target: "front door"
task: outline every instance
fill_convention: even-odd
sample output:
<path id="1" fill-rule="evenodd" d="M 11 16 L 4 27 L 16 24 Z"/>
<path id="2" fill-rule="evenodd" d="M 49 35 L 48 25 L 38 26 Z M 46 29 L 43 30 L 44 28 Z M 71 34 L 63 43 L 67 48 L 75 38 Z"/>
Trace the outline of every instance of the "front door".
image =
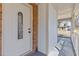
<path id="1" fill-rule="evenodd" d="M 28 53 L 32 51 L 32 7 L 28 4 L 9 4 L 5 3 L 7 4 L 3 4 L 3 55 L 23 55 L 24 53 Z"/>

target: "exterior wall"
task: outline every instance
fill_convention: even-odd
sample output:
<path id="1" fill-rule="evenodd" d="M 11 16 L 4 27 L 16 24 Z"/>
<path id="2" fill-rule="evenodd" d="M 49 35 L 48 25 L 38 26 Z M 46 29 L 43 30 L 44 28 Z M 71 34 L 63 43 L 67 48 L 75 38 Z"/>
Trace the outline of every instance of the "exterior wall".
<path id="1" fill-rule="evenodd" d="M 38 29 L 38 33 L 39 31 L 38 36 L 38 50 L 41 52 L 46 54 L 47 55 L 54 55 L 56 51 L 55 52 L 54 48 L 57 42 L 57 17 L 55 9 L 54 9 L 52 4 L 39 4 L 39 21 L 38 26 L 39 24 Z"/>
<path id="2" fill-rule="evenodd" d="M 48 21 L 48 55 L 52 55 L 52 56 L 56 54 L 55 46 L 57 42 L 57 15 L 56 11 L 53 6 L 52 4 L 49 4 L 48 8 L 49 8 Z"/>
<path id="3" fill-rule="evenodd" d="M 45 3 L 41 4 L 43 3 L 39 4 L 38 9 L 38 17 L 39 15 L 38 20 L 38 50 L 43 53 L 46 54 L 47 54 L 47 48 L 46 44 L 47 46 L 46 40 L 48 39 L 46 35 L 47 35 L 47 30 L 46 30 L 48 25 L 47 25 L 46 21 L 47 23 L 47 16 L 48 18 L 47 13 L 48 13 L 47 4 L 43 4 Z"/>

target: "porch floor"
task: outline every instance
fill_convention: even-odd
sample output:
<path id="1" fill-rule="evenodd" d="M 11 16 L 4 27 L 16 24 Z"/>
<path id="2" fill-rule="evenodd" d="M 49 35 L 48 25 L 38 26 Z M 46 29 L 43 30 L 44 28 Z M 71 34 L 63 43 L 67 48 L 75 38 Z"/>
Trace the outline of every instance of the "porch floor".
<path id="1" fill-rule="evenodd" d="M 38 51 L 29 55 L 27 56 L 46 56 L 46 55 Z"/>
<path id="2" fill-rule="evenodd" d="M 58 37 L 59 40 L 57 41 L 63 40 L 61 41 L 65 41 L 64 42 L 62 49 L 61 51 L 60 49 L 59 56 L 76 56 L 75 50 L 74 49 L 72 41 L 70 37 Z"/>

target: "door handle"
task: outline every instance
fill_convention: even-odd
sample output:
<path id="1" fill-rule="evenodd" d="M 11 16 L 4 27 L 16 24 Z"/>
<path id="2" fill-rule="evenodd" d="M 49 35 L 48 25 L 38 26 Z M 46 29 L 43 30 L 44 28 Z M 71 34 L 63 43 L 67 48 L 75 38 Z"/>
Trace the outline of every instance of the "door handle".
<path id="1" fill-rule="evenodd" d="M 28 31 L 28 33 L 31 33 L 31 31 Z"/>

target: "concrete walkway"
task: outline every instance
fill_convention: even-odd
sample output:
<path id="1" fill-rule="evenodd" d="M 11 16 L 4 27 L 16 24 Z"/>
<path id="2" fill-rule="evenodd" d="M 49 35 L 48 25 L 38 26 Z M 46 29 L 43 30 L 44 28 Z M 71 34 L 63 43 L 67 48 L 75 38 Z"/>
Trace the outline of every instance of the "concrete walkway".
<path id="1" fill-rule="evenodd" d="M 59 44 L 62 40 L 63 42 L 62 47 L 59 51 L 59 56 L 75 56 L 76 55 L 75 52 L 72 42 L 71 38 L 69 37 L 64 37 L 60 36 L 62 37 L 58 37 L 58 42 Z M 58 47 L 58 49 L 59 49 L 59 48 Z"/>

